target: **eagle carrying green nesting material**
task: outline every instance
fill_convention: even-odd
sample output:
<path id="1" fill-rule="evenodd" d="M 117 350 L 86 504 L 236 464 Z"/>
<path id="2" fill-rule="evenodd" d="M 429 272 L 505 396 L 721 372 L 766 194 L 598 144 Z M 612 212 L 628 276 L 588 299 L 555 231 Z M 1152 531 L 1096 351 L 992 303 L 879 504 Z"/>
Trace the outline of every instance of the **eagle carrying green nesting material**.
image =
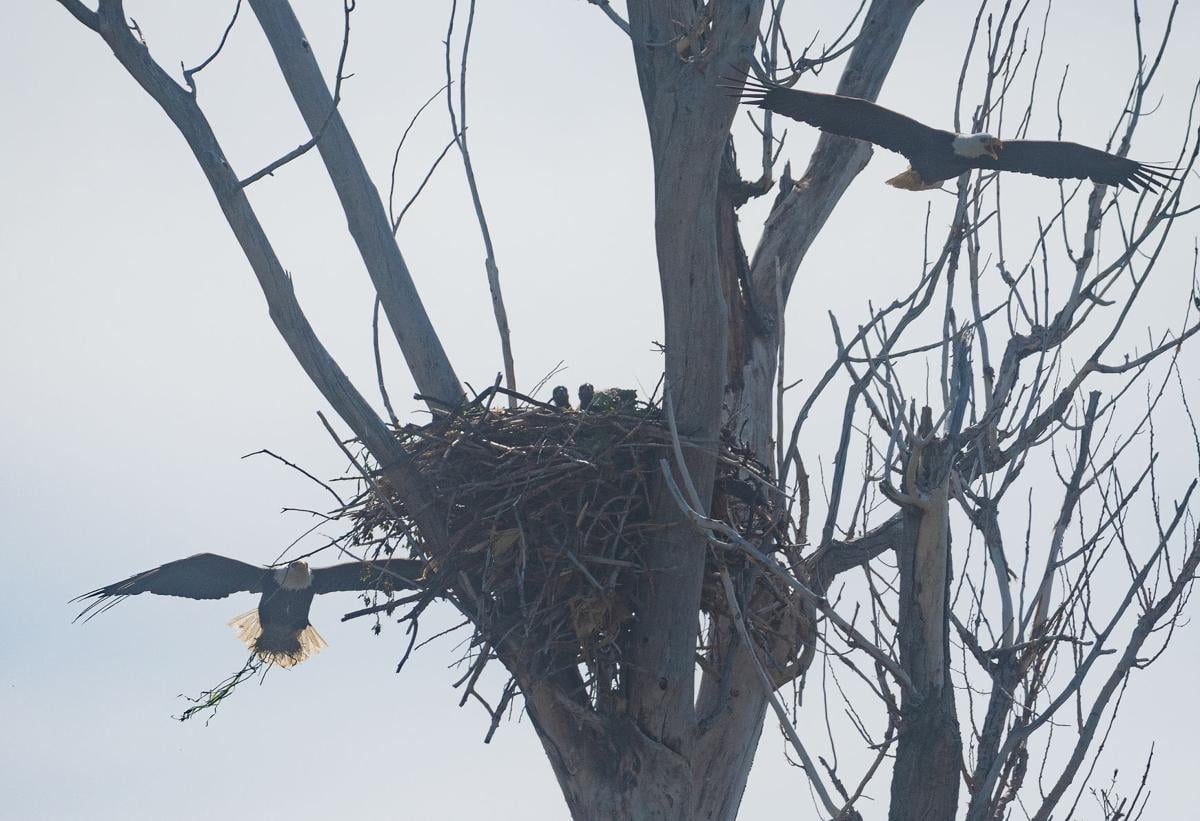
<path id="1" fill-rule="evenodd" d="M 259 658 L 286 668 L 301 662 L 326 646 L 324 641 L 309 622 L 309 612 L 314 596 L 331 592 L 375 590 L 387 592 L 418 587 L 426 564 L 415 560 L 389 559 L 345 563 L 311 570 L 306 561 L 294 561 L 285 566 L 269 568 L 210 553 L 201 553 L 165 564 L 79 596 L 72 601 L 91 600 L 77 618 L 88 620 L 130 596 L 146 593 L 195 599 L 221 599 L 238 592 L 261 593 L 258 607 L 230 621 L 241 639 Z"/>

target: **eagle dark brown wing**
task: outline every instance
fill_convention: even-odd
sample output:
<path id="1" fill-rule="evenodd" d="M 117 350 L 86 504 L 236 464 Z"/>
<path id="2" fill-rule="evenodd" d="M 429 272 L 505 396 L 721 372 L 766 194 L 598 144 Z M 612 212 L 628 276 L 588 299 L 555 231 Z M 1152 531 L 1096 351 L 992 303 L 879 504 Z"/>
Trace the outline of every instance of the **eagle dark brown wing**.
<path id="1" fill-rule="evenodd" d="M 373 590 L 387 591 L 418 588 L 426 566 L 425 562 L 417 560 L 391 559 L 374 561 L 350 562 L 313 570 L 313 592 L 317 594 L 342 591 Z"/>
<path id="2" fill-rule="evenodd" d="M 203 553 L 168 563 L 82 595 L 71 601 L 92 600 L 76 618 L 89 618 L 115 604 L 125 597 L 144 593 L 200 599 L 220 599 L 239 592 L 261 592 L 264 576 L 269 573 L 267 569 L 215 554 Z"/>
<path id="3" fill-rule="evenodd" d="M 813 126 L 830 133 L 866 141 L 910 158 L 942 148 L 948 150 L 954 135 L 946 131 L 929 127 L 909 117 L 860 98 L 789 89 L 773 83 L 764 83 L 748 77 L 739 94 L 742 101 Z"/>
<path id="4" fill-rule="evenodd" d="M 1132 191 L 1147 190 L 1153 192 L 1167 185 L 1174 178 L 1169 170 L 1113 155 L 1101 150 L 1070 142 L 1024 140 L 1004 141 L 997 160 L 987 156 L 968 161 L 973 167 L 1033 174 L 1049 178 L 1091 179 L 1095 183 L 1113 186 L 1120 185 Z"/>

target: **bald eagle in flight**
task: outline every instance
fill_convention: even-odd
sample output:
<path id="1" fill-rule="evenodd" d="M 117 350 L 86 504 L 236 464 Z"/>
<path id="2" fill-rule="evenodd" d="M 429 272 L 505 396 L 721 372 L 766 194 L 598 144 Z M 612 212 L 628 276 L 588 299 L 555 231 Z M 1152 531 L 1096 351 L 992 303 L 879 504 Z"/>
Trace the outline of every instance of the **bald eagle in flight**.
<path id="1" fill-rule="evenodd" d="M 365 562 L 350 562 L 312 570 L 304 560 L 276 568 L 260 567 L 215 554 L 203 553 L 168 563 L 82 595 L 71 601 L 91 600 L 76 618 L 89 619 L 129 596 L 144 593 L 199 599 L 220 599 L 239 592 L 262 593 L 258 607 L 230 621 L 242 641 L 261 659 L 288 668 L 323 649 L 325 643 L 309 621 L 309 611 L 314 595 L 342 591 L 417 589 L 425 566 L 422 561 L 393 559 Z"/>
<path id="2" fill-rule="evenodd" d="M 893 187 L 914 191 L 937 189 L 944 182 L 972 169 L 1022 172 L 1050 178 L 1090 179 L 1095 183 L 1153 192 L 1174 179 L 1169 169 L 1138 162 L 1071 142 L 1026 140 L 1003 141 L 987 133 L 964 135 L 936 129 L 864 99 L 792 89 L 747 78 L 741 90 L 741 101 L 811 125 L 829 133 L 866 141 L 907 157 L 911 168 L 886 182 Z"/>

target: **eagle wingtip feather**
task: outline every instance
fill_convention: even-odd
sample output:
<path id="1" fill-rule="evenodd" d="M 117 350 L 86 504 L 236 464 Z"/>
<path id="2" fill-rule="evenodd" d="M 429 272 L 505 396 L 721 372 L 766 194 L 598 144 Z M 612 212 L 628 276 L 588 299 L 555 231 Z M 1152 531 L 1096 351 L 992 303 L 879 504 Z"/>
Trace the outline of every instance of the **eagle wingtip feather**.
<path id="1" fill-rule="evenodd" d="M 1121 181 L 1121 185 L 1130 190 L 1137 192 L 1141 189 L 1156 194 L 1167 190 L 1171 183 L 1178 181 L 1178 167 L 1164 164 L 1146 163 L 1136 163 L 1135 167 L 1128 177 Z"/>
<path id="2" fill-rule="evenodd" d="M 88 598 L 93 598 L 72 620 L 73 625 L 81 620 L 86 624 L 96 616 L 105 612 L 123 601 L 128 596 L 115 592 L 110 591 L 107 587 L 78 596 L 71 600 L 72 603 Z"/>
<path id="3" fill-rule="evenodd" d="M 768 81 L 761 81 L 754 76 L 748 67 L 743 73 L 729 73 L 719 77 L 718 87 L 729 90 L 743 103 L 764 107 L 766 97 L 778 88 Z"/>

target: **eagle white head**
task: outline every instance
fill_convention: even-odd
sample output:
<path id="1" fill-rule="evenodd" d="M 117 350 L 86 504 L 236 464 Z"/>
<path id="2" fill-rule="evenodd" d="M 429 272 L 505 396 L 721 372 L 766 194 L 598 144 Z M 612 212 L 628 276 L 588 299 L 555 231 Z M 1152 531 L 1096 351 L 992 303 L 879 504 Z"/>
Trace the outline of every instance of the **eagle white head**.
<path id="1" fill-rule="evenodd" d="M 985 133 L 968 135 L 956 135 L 952 142 L 952 147 L 955 154 L 968 159 L 976 159 L 987 155 L 994 160 L 999 160 L 999 153 L 1003 147 L 1003 142 L 992 135 Z"/>
<path id="2" fill-rule="evenodd" d="M 312 585 L 313 575 L 305 561 L 297 560 L 282 568 L 278 568 L 274 571 L 275 581 L 281 588 L 289 590 L 303 590 Z"/>

